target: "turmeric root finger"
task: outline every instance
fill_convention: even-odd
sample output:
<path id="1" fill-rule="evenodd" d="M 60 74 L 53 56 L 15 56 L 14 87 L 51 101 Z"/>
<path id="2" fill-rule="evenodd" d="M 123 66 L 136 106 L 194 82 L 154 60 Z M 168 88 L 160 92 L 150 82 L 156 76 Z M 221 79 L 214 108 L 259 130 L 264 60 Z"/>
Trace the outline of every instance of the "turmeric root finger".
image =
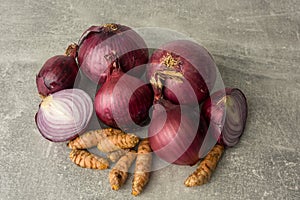
<path id="1" fill-rule="evenodd" d="M 106 169 L 109 167 L 109 163 L 106 159 L 93 154 L 85 150 L 77 150 L 75 149 L 71 151 L 69 156 L 72 161 L 77 165 L 84 168 L 96 169 L 100 169 L 101 170 Z"/>
<path id="2" fill-rule="evenodd" d="M 131 134 L 118 134 L 120 135 L 116 135 L 108 136 L 106 139 L 100 140 L 97 146 L 100 151 L 108 153 L 109 152 L 115 151 L 121 149 L 125 149 L 132 148 L 139 142 L 139 138 L 135 135 Z"/>
<path id="3" fill-rule="evenodd" d="M 121 134 L 126 134 L 122 131 L 117 129 L 109 128 L 105 128 L 107 129 L 101 129 L 90 131 L 87 132 L 71 141 L 67 144 L 68 147 L 72 149 L 87 149 L 96 146 L 99 142 L 99 141 L 104 139 L 109 136 Z"/>
<path id="4" fill-rule="evenodd" d="M 201 185 L 207 183 L 210 179 L 212 173 L 215 169 L 224 151 L 224 146 L 222 145 L 216 144 L 213 148 L 200 163 L 197 169 L 188 177 L 184 183 L 187 187 L 189 187 Z"/>
<path id="5" fill-rule="evenodd" d="M 128 176 L 128 170 L 132 164 L 132 163 L 136 157 L 136 155 L 135 151 L 130 151 L 119 159 L 119 160 L 109 174 L 109 179 L 112 190 L 119 190 L 120 188 L 125 182 Z"/>
<path id="6" fill-rule="evenodd" d="M 136 196 L 139 195 L 142 191 L 145 185 L 148 183 L 149 179 L 152 161 L 152 157 L 151 150 L 148 139 L 146 139 L 140 142 L 138 149 L 138 153 L 136 161 L 134 176 L 132 183 L 132 195 Z"/>
<path id="7" fill-rule="evenodd" d="M 114 151 L 107 154 L 107 158 L 113 162 L 115 162 L 119 160 L 122 156 L 129 152 L 129 149 L 121 149 Z"/>

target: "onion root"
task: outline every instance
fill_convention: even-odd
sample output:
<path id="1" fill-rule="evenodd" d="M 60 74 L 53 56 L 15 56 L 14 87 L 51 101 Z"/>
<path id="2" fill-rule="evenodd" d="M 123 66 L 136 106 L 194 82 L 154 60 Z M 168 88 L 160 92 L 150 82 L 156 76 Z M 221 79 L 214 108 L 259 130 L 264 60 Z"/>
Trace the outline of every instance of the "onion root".
<path id="1" fill-rule="evenodd" d="M 130 151 L 130 149 L 121 149 L 111 152 L 108 153 L 107 156 L 108 159 L 113 162 L 117 162 L 120 158 Z"/>
<path id="2" fill-rule="evenodd" d="M 217 165 L 224 151 L 224 146 L 219 144 L 216 144 L 213 148 L 200 163 L 197 169 L 187 178 L 185 182 L 184 181 L 185 186 L 190 187 L 202 185 L 206 183 L 210 180 L 211 176 Z"/>
<path id="3" fill-rule="evenodd" d="M 103 170 L 108 168 L 109 166 L 109 162 L 104 158 L 100 157 L 85 150 L 77 150 L 75 149 L 71 151 L 69 156 L 72 161 L 73 162 L 77 165 L 83 168 L 98 169 Z"/>
<path id="4" fill-rule="evenodd" d="M 148 182 L 149 180 L 151 167 L 152 161 L 152 156 L 151 152 L 152 152 L 148 139 L 145 139 L 139 143 L 138 151 L 135 168 L 134 176 L 132 182 L 132 195 L 136 196 L 140 194 L 142 191 L 144 187 Z"/>
<path id="5" fill-rule="evenodd" d="M 102 140 L 100 140 L 97 146 L 99 150 L 106 153 L 114 151 L 121 149 L 126 149 L 135 147 L 138 142 L 139 142 L 139 138 L 136 135 L 132 134 L 117 134 L 119 135 L 115 135 L 109 136 Z"/>
<path id="6" fill-rule="evenodd" d="M 136 157 L 136 152 L 132 150 L 125 155 L 121 157 L 109 174 L 109 179 L 112 190 L 119 190 L 122 185 L 124 184 L 127 179 L 128 175 L 128 170 L 132 164 Z"/>
<path id="7" fill-rule="evenodd" d="M 68 143 L 67 146 L 71 149 L 87 149 L 96 146 L 100 141 L 105 139 L 106 137 L 114 135 L 125 134 L 124 132 L 118 129 L 108 128 L 104 129 L 101 129 L 89 131 L 76 138 Z"/>

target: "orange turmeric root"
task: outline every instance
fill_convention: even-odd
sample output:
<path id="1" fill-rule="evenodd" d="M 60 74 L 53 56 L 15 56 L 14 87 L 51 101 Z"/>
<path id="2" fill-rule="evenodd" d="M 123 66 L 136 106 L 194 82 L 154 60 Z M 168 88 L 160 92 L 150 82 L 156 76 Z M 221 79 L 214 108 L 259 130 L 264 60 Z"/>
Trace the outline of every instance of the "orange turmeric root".
<path id="1" fill-rule="evenodd" d="M 136 152 L 132 150 L 120 158 L 119 160 L 109 174 L 109 179 L 112 190 L 119 190 L 120 188 L 125 182 L 128 176 L 128 170 L 132 164 L 132 163 L 136 157 Z"/>
<path id="2" fill-rule="evenodd" d="M 224 151 L 224 146 L 218 144 L 213 147 L 213 148 L 200 163 L 197 169 L 188 177 L 184 183 L 187 187 L 202 185 L 208 182 L 210 179 L 212 173 L 215 169 Z"/>
<path id="3" fill-rule="evenodd" d="M 105 128 L 107 129 L 101 129 L 90 131 L 87 132 L 71 141 L 67 144 L 68 147 L 72 149 L 87 149 L 95 146 L 102 140 L 109 136 L 122 134 L 126 134 L 122 131 L 117 129 L 109 128 Z"/>
<path id="4" fill-rule="evenodd" d="M 121 149 L 114 151 L 107 154 L 107 157 L 110 161 L 115 162 L 119 160 L 122 156 L 129 152 L 129 149 Z"/>
<path id="5" fill-rule="evenodd" d="M 106 159 L 93 154 L 85 150 L 77 150 L 75 149 L 71 151 L 69 156 L 72 161 L 79 166 L 85 168 L 95 169 L 99 169 L 101 170 L 106 169 L 109 167 L 109 163 Z"/>
<path id="6" fill-rule="evenodd" d="M 148 139 L 144 139 L 139 145 L 138 150 L 136 161 L 134 176 L 132 183 L 132 195 L 136 196 L 140 194 L 142 191 L 144 187 L 148 182 L 149 180 L 151 167 L 152 161 L 152 157 L 151 150 Z"/>
<path id="7" fill-rule="evenodd" d="M 100 151 L 108 153 L 109 152 L 115 151 L 121 149 L 125 149 L 132 148 L 139 142 L 139 138 L 135 135 L 131 134 L 118 134 L 120 135 L 115 135 L 109 136 L 106 138 L 102 140 L 100 140 L 97 146 Z"/>

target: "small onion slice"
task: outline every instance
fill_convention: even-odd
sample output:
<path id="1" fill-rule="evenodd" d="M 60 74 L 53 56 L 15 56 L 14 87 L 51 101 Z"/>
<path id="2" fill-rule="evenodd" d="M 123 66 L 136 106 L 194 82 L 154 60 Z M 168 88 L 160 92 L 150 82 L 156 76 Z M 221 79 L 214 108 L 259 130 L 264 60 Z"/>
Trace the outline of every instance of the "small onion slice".
<path id="1" fill-rule="evenodd" d="M 240 138 L 244 131 L 246 123 L 247 115 L 247 100 L 245 96 L 242 91 L 236 88 L 225 88 L 225 92 L 221 90 L 214 93 L 204 102 L 201 113 L 209 124 L 210 126 L 210 130 L 215 133 L 211 133 L 218 137 L 218 143 L 222 144 L 228 147 L 231 147 L 237 144 Z"/>
<path id="2" fill-rule="evenodd" d="M 65 89 L 50 95 L 45 98 L 41 103 L 38 111 L 35 117 L 36 124 L 42 136 L 51 141 L 56 142 L 61 142 L 70 140 L 83 133 L 89 122 L 91 118 L 93 110 L 93 105 L 92 101 L 90 97 L 87 93 L 80 89 L 74 89 Z"/>

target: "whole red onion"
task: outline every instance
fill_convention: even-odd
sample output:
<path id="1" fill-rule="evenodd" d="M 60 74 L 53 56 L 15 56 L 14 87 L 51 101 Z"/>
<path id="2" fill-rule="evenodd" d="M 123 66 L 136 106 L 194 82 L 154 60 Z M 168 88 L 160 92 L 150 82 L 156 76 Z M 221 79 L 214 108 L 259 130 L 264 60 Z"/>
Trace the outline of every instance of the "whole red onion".
<path id="1" fill-rule="evenodd" d="M 205 48 L 191 41 L 185 40 L 175 40 L 164 45 L 157 49 L 152 55 L 150 59 L 151 67 L 148 68 L 147 73 L 147 77 L 149 80 L 153 79 L 159 79 L 160 77 L 163 87 L 163 94 L 164 98 L 171 101 L 176 104 L 198 104 L 208 97 L 210 91 L 214 86 L 216 78 L 216 66 L 212 57 Z"/>
<path id="2" fill-rule="evenodd" d="M 117 58 L 112 64 L 106 80 L 102 86 L 98 91 L 95 97 L 94 104 L 96 113 L 98 117 L 102 122 L 111 127 L 118 128 L 125 130 L 134 130 L 148 122 L 149 117 L 148 113 L 149 109 L 152 105 L 153 99 L 153 92 L 150 85 L 145 83 L 139 79 L 124 73 L 121 69 Z"/>
<path id="3" fill-rule="evenodd" d="M 220 90 L 212 94 L 203 104 L 201 113 L 204 117 L 210 126 L 210 131 L 212 135 L 215 135 L 219 143 L 224 145 L 228 147 L 231 147 L 237 144 L 245 128 L 247 116 L 247 101 L 245 96 L 242 91 L 236 88 L 225 88 L 225 90 Z"/>
<path id="4" fill-rule="evenodd" d="M 51 141 L 56 142 L 61 142 L 73 139 L 80 134 L 83 133 L 90 121 L 93 111 L 93 104 L 91 99 L 89 95 L 85 92 L 83 90 L 74 88 L 75 89 L 66 89 L 62 90 L 50 95 L 43 99 L 36 114 L 35 119 L 37 127 L 40 132 L 42 136 Z"/>
<path id="5" fill-rule="evenodd" d="M 104 82 L 107 75 L 108 69 L 111 63 L 104 58 L 104 57 L 112 52 L 116 52 L 119 57 L 119 61 L 122 68 L 122 71 L 126 72 L 132 69 L 137 66 L 145 64 L 148 62 L 148 50 L 146 45 L 143 39 L 135 31 L 128 27 L 120 24 L 106 24 L 102 26 L 93 26 L 86 30 L 81 37 L 79 41 L 78 60 L 79 65 L 84 74 L 94 82 L 101 84 Z M 135 75 L 139 76 L 144 72 L 138 69 L 134 71 Z"/>
<path id="6" fill-rule="evenodd" d="M 46 61 L 36 77 L 36 82 L 38 91 L 40 95 L 45 96 L 56 92 L 64 89 L 73 88 L 76 79 L 79 80 L 80 76 L 79 69 L 75 60 L 77 48 L 77 44 L 71 44 L 67 49 L 65 55 L 59 55 L 52 57 Z"/>
<path id="7" fill-rule="evenodd" d="M 192 165 L 198 162 L 200 158 L 199 152 L 203 141 L 206 135 L 207 130 L 207 126 L 205 120 L 200 116 L 199 112 L 195 112 L 194 108 L 182 105 L 176 105 L 164 99 L 160 99 L 154 106 L 151 122 L 148 130 L 148 134 L 149 140 L 151 147 L 157 156 L 166 161 L 170 163 L 181 165 Z"/>

